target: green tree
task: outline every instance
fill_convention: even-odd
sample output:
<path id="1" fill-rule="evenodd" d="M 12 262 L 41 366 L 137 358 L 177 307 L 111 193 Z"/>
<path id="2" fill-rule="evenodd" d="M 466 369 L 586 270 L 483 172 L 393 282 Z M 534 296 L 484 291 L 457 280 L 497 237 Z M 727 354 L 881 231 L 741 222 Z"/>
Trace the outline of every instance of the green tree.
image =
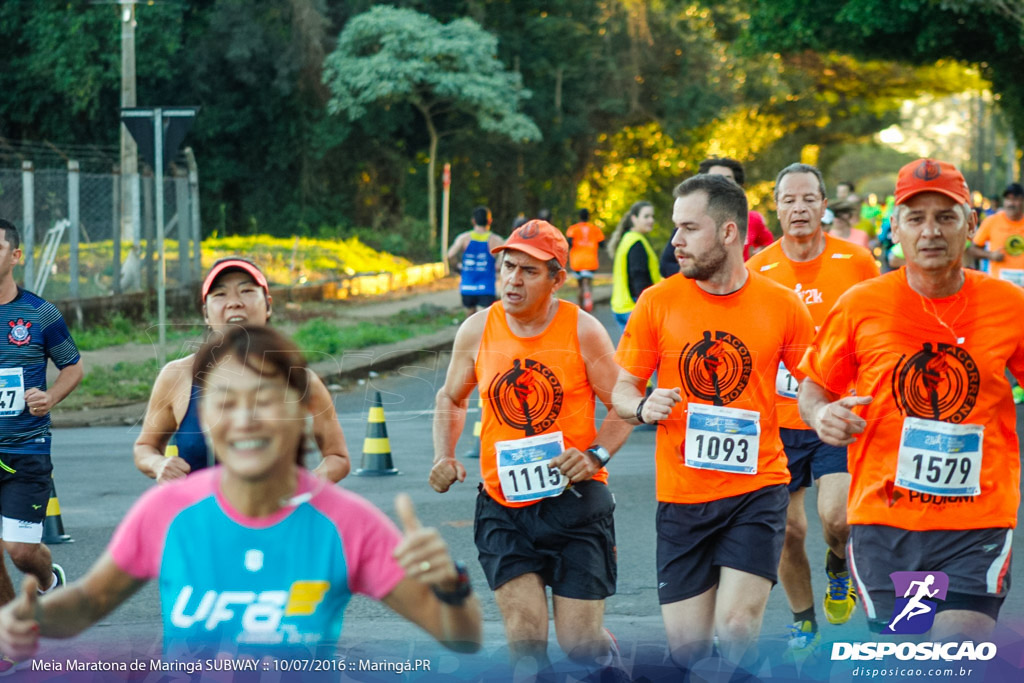
<path id="1" fill-rule="evenodd" d="M 748 37 L 754 52 L 774 51 L 794 53 L 806 50 L 839 51 L 863 58 L 891 60 L 914 64 L 930 64 L 942 59 L 955 59 L 976 65 L 1000 95 L 1018 140 L 1024 140 L 1024 81 L 1019 77 L 1024 68 L 1024 24 L 1021 20 L 1020 3 L 997 0 L 901 0 L 897 4 L 887 0 L 773 0 L 752 5 Z"/>
<path id="2" fill-rule="evenodd" d="M 508 71 L 496 57 L 497 39 L 472 20 L 464 17 L 443 25 L 431 17 L 411 10 L 379 6 L 351 19 L 340 34 L 336 49 L 324 62 L 323 80 L 332 93 L 327 110 L 334 114 L 344 113 L 351 122 L 366 116 L 368 106 L 389 106 L 408 103 L 422 115 L 429 135 L 428 182 L 428 203 L 432 242 L 436 237 L 437 220 L 436 193 L 436 163 L 440 139 L 455 132 L 471 117 L 483 131 L 517 142 L 538 141 L 542 134 L 531 119 L 519 111 L 522 101 L 530 96 L 517 72 Z"/>

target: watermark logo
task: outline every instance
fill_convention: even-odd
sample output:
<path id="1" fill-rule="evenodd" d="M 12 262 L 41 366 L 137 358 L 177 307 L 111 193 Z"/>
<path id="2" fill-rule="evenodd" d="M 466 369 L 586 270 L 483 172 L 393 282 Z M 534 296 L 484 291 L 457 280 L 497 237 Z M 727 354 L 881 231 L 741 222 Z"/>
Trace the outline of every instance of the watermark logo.
<path id="1" fill-rule="evenodd" d="M 892 617 L 883 634 L 924 634 L 932 628 L 937 607 L 937 600 L 944 600 L 948 591 L 949 580 L 946 574 L 938 571 L 924 572 L 899 571 L 889 574 L 894 586 L 896 598 Z"/>

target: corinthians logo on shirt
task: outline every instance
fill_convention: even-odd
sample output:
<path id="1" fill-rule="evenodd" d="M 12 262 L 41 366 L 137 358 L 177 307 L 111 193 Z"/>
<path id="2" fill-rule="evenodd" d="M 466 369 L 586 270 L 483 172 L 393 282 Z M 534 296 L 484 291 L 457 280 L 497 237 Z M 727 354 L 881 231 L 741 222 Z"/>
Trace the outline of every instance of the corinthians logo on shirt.
<path id="1" fill-rule="evenodd" d="M 892 393 L 902 413 L 908 416 L 954 423 L 961 423 L 975 406 L 980 386 L 980 374 L 976 363 L 965 349 L 951 344 L 924 342 L 921 350 L 909 357 L 903 355 L 895 366 L 892 378 Z"/>
<path id="2" fill-rule="evenodd" d="M 687 386 L 688 393 L 720 407 L 737 400 L 748 384 L 752 367 L 750 351 L 740 339 L 727 332 L 717 331 L 704 331 L 702 340 L 693 344 L 687 344 L 680 353 L 679 371 Z"/>
<path id="3" fill-rule="evenodd" d="M 486 390 L 499 420 L 509 426 L 524 431 L 527 436 L 544 433 L 555 423 L 563 404 L 563 388 L 552 370 L 540 362 L 529 359 L 514 359 L 512 368 L 494 378 Z"/>

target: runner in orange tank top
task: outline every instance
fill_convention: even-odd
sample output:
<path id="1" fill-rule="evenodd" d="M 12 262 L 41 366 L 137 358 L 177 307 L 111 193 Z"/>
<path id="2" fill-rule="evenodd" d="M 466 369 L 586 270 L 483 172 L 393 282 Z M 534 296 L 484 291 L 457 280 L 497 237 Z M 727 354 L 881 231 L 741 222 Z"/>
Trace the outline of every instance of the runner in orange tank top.
<path id="1" fill-rule="evenodd" d="M 805 546 L 808 525 L 805 507 L 806 488 L 817 482 L 817 507 L 827 548 L 825 565 L 827 584 L 823 605 L 826 618 L 832 624 L 847 623 L 855 610 L 855 592 L 846 564 L 845 546 L 849 535 L 846 512 L 850 480 L 846 449 L 825 444 L 800 418 L 796 402 L 797 383 L 785 365 L 780 365 L 775 383 L 780 432 L 792 479 L 785 541 L 778 571 L 794 618 L 789 627 L 787 657 L 796 661 L 810 655 L 820 641 L 815 612 L 810 565 Z M 824 233 L 822 220 L 827 203 L 824 181 L 817 167 L 796 162 L 781 170 L 776 179 L 774 192 L 783 238 L 747 260 L 749 268 L 795 291 L 807 307 L 816 326 L 820 325 L 840 294 L 859 282 L 880 274 L 872 255 L 864 248 Z"/>
<path id="2" fill-rule="evenodd" d="M 541 669 L 547 665 L 548 615 L 546 585 L 552 588 L 557 640 L 570 658 L 583 665 L 619 666 L 614 640 L 603 628 L 604 599 L 615 592 L 616 566 L 612 499 L 604 466 L 627 438 L 632 428 L 611 410 L 611 394 L 618 371 L 609 335 L 597 320 L 571 303 L 558 300 L 553 294 L 565 283 L 568 245 L 560 232 L 545 221 L 533 220 L 516 229 L 502 248 L 501 301 L 467 319 L 457 334 L 445 384 L 438 393 L 434 424 L 434 463 L 429 484 L 441 494 L 466 477 L 465 467 L 454 457 L 454 449 L 465 422 L 467 399 L 475 386 L 483 398 L 481 469 L 483 477 L 475 514 L 475 538 L 484 571 L 502 614 L 513 664 L 530 656 Z M 594 420 L 595 398 L 608 406 L 610 412 L 597 431 Z"/>
<path id="3" fill-rule="evenodd" d="M 659 598 L 672 658 L 682 667 L 711 654 L 712 637 L 719 637 L 721 655 L 742 666 L 757 660 L 756 643 L 770 590 L 776 579 L 785 528 L 789 478 L 774 409 L 774 379 L 780 360 L 795 368 L 814 332 L 806 307 L 793 292 L 745 268 L 742 254 L 748 206 L 742 189 L 722 176 L 701 174 L 684 181 L 675 191 L 673 244 L 681 272 L 644 291 L 628 323 L 616 354 L 622 370 L 613 395 L 617 414 L 637 423 L 658 423 L 656 450 L 658 515 L 656 520 Z M 658 387 L 645 399 L 643 385 L 657 369 Z"/>
<path id="4" fill-rule="evenodd" d="M 1008 590 L 1012 529 L 1016 526 L 1020 468 L 1015 411 L 1005 370 L 1024 374 L 1024 292 L 1019 287 L 963 268 L 964 245 L 976 226 L 968 189 L 961 173 L 950 163 L 921 159 L 904 166 L 898 175 L 892 219 L 893 233 L 906 254 L 906 267 L 858 285 L 842 296 L 828 316 L 799 368 L 808 374 L 799 391 L 800 413 L 826 443 L 849 447 L 851 482 L 848 515 L 851 531 L 847 552 L 849 566 L 872 628 L 881 631 L 896 617 L 890 572 L 911 570 L 946 573 L 949 591 L 938 605 L 927 640 L 984 639 L 991 633 Z"/>

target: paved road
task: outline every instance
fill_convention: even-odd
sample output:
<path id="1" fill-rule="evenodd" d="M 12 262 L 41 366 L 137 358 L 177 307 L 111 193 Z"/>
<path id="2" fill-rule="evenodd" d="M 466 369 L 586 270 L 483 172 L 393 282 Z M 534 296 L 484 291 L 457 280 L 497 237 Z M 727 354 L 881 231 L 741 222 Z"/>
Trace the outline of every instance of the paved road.
<path id="1" fill-rule="evenodd" d="M 362 654 L 403 660 L 414 655 L 431 657 L 433 672 L 458 677 L 464 673 L 490 671 L 500 677 L 505 656 L 501 649 L 503 634 L 499 614 L 478 566 L 472 540 L 472 514 L 479 472 L 473 460 L 470 479 L 443 496 L 435 493 L 425 484 L 431 460 L 430 425 L 433 396 L 443 379 L 447 363 L 446 353 L 425 355 L 415 363 L 371 379 L 336 398 L 339 414 L 358 467 L 368 407 L 376 390 L 382 393 L 394 463 L 402 475 L 391 477 L 350 477 L 343 484 L 393 515 L 392 501 L 397 490 L 410 492 L 423 522 L 440 528 L 456 556 L 467 560 L 484 605 L 487 642 L 483 654 L 459 658 L 439 652 L 424 635 L 374 602 L 356 597 L 347 612 L 341 648 L 352 659 Z M 131 503 L 152 484 L 133 467 L 130 446 L 137 433 L 132 427 L 57 430 L 54 436 L 55 479 L 62 509 L 62 521 L 75 542 L 52 547 L 55 560 L 63 564 L 71 578 L 80 577 L 102 551 L 115 526 Z M 607 602 L 607 624 L 620 640 L 627 660 L 655 662 L 662 658 L 664 635 L 655 591 L 654 480 L 654 431 L 637 431 L 610 465 L 612 489 L 616 495 L 619 569 L 618 593 Z M 69 652 L 86 658 L 145 655 L 158 645 L 161 630 L 158 591 L 152 582 L 91 631 L 70 642 L 47 641 L 42 657 L 63 658 Z M 781 587 L 772 592 L 762 634 L 771 647 L 778 646 L 790 616 Z M 824 592 L 823 562 L 824 548 L 815 514 L 811 514 L 810 547 L 816 596 Z M 825 640 L 869 639 L 860 612 L 851 624 L 841 627 L 822 624 Z M 1004 609 L 1004 621 L 1024 623 L 1024 591 L 1016 575 L 1017 590 L 1012 591 Z M 460 455 L 471 449 L 471 420 L 457 450 Z M 614 330 L 607 308 L 599 310 L 599 316 Z M 813 493 L 807 497 L 809 510 L 814 508 Z M 558 652 L 552 632 L 552 650 Z M 1022 572 L 1019 561 L 1013 574 Z"/>

